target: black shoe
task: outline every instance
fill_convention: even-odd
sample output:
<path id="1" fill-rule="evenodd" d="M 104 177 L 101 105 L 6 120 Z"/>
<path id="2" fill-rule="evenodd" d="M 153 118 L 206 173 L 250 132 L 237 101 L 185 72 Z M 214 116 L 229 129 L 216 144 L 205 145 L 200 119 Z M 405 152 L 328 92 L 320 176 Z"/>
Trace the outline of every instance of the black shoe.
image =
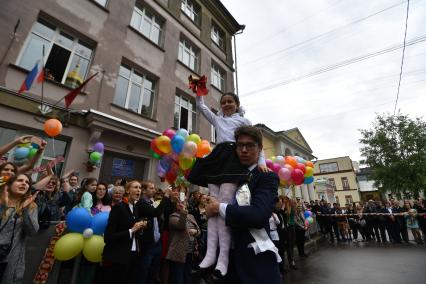
<path id="1" fill-rule="evenodd" d="M 212 283 L 224 283 L 224 281 L 225 275 L 222 275 L 220 271 L 220 270 L 215 269 L 211 276 Z"/>
<path id="2" fill-rule="evenodd" d="M 201 268 L 201 267 L 197 265 L 191 272 L 192 275 L 203 276 L 207 275 L 207 274 L 211 273 L 212 269 L 213 271 L 213 266 L 212 266 L 205 268 Z"/>

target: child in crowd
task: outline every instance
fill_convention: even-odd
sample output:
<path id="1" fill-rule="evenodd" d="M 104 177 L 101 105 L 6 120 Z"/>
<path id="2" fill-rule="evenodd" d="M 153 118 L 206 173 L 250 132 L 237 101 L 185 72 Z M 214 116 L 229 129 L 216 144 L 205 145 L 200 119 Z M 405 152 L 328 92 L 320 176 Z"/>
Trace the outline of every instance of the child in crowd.
<path id="1" fill-rule="evenodd" d="M 96 192 L 97 184 L 97 179 L 93 178 L 87 178 L 82 181 L 82 185 L 80 190 L 77 194 L 77 203 L 76 207 L 84 208 L 91 212 L 91 209 L 93 205 L 93 198 L 92 193 Z"/>
<path id="2" fill-rule="evenodd" d="M 407 228 L 410 229 L 414 237 L 416 242 L 419 244 L 423 244 L 423 243 L 420 231 L 417 217 L 417 213 L 416 209 L 410 209 L 406 215 L 405 216 L 406 221 L 407 225 Z"/>
<path id="3" fill-rule="evenodd" d="M 196 100 L 197 108 L 204 116 L 215 128 L 217 135 L 217 144 L 213 151 L 206 157 L 197 160 L 188 178 L 188 181 L 197 185 L 209 188 L 209 195 L 217 198 L 220 203 L 231 203 L 235 195 L 238 185 L 242 183 L 247 179 L 248 169 L 241 165 L 236 153 L 236 146 L 234 132 L 238 127 L 243 126 L 251 125 L 251 122 L 243 116 L 244 113 L 239 100 L 238 96 L 232 93 L 227 93 L 221 96 L 220 103 L 221 111 L 217 114 L 213 113 L 205 104 L 202 96 L 197 96 Z M 199 267 L 204 270 L 215 264 L 217 255 L 217 248 L 219 242 L 219 255 L 218 255 L 215 274 L 220 273 L 222 277 L 227 274 L 229 258 L 228 257 L 231 240 L 230 233 L 230 229 L 226 226 L 224 218 L 218 217 L 209 218 L 208 222 L 207 243 L 207 251 L 205 256 Z M 259 169 L 264 172 L 268 171 L 262 150 L 258 163 Z"/>

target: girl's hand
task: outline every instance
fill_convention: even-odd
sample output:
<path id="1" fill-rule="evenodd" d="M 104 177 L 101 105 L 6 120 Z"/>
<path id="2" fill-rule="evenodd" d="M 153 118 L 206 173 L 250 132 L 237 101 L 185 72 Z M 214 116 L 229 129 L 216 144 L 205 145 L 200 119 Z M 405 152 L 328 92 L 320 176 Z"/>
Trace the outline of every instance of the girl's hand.
<path id="1" fill-rule="evenodd" d="M 8 192 L 7 190 L 3 188 L 3 190 L 1 191 L 3 191 L 0 195 L 0 205 L 3 205 L 7 207 L 8 205 Z"/>
<path id="2" fill-rule="evenodd" d="M 190 236 L 194 236 L 199 232 L 195 229 L 189 229 L 188 232 Z"/>
<path id="3" fill-rule="evenodd" d="M 22 207 L 23 209 L 27 207 L 32 203 L 34 202 L 39 192 L 40 191 L 36 191 L 33 195 L 31 195 L 23 202 Z"/>
<path id="4" fill-rule="evenodd" d="M 258 167 L 259 171 L 260 171 L 264 173 L 270 172 L 271 170 L 265 165 L 263 165 L 259 164 Z"/>
<path id="5" fill-rule="evenodd" d="M 25 135 L 20 137 L 15 140 L 15 144 L 26 144 L 31 142 L 31 138 L 34 136 L 31 135 Z"/>

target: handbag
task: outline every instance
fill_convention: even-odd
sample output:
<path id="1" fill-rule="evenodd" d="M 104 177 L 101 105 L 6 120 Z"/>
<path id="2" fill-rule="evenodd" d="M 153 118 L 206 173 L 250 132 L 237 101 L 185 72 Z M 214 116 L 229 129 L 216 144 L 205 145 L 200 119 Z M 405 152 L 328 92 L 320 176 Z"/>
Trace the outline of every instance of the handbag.
<path id="1" fill-rule="evenodd" d="M 9 244 L 0 244 L 0 259 L 2 259 L 6 258 L 9 254 L 11 250 L 13 244 L 15 229 L 17 219 L 15 215 L 14 218 L 14 223 L 12 236 Z M 6 226 L 9 221 L 11 217 L 10 215 L 9 217 L 0 230 L 0 234 Z"/>

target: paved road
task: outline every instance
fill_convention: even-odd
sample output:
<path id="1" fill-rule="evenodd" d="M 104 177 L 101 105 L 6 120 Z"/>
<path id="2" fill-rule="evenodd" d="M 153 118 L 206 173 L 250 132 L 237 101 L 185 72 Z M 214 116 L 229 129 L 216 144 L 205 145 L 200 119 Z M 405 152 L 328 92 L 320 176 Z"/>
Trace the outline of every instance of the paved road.
<path id="1" fill-rule="evenodd" d="M 326 284 L 334 284 L 341 283 L 350 284 L 354 283 L 359 284 L 367 284 L 371 283 L 376 284 L 426 284 L 426 245 L 418 245 L 413 243 L 396 245 L 384 245 L 373 243 L 357 243 L 333 245 L 329 245 L 322 243 L 319 250 L 311 254 L 308 258 L 298 260 L 297 263 L 299 269 L 290 271 L 284 275 L 284 283 L 311 284 L 323 283 Z"/>

